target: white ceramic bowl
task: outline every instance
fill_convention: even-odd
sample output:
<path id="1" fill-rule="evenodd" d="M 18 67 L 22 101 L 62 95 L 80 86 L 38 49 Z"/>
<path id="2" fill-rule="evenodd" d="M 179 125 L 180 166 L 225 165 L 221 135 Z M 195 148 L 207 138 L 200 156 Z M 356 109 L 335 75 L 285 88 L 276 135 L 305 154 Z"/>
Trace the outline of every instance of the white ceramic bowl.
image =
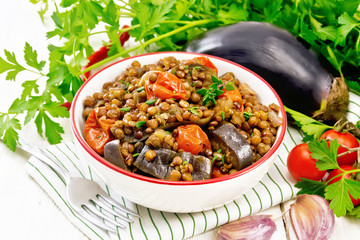
<path id="1" fill-rule="evenodd" d="M 237 198 L 255 185 L 267 172 L 272 165 L 278 153 L 280 147 L 283 141 L 286 129 L 286 117 L 283 105 L 279 97 L 272 87 L 262 78 L 249 70 L 233 62 L 216 57 L 206 55 L 183 52 L 164 52 L 162 53 L 154 53 L 137 56 L 121 60 L 106 67 L 95 74 L 86 82 L 81 87 L 74 98 L 71 110 L 71 119 L 72 129 L 78 150 L 88 163 L 105 182 L 109 186 L 126 198 L 138 204 L 161 211 L 178 212 L 194 212 L 211 209 L 220 206 Z M 226 176 L 221 178 L 189 182 L 180 181 L 176 182 L 152 178 L 143 176 L 126 171 L 108 162 L 94 151 L 89 146 L 84 140 L 83 133 L 84 120 L 82 116 L 83 108 L 83 102 L 86 96 L 91 95 L 95 92 L 101 91 L 104 83 L 114 80 L 116 76 L 120 75 L 134 60 L 138 60 L 142 65 L 154 63 L 155 64 L 161 59 L 168 56 L 173 56 L 178 59 L 191 59 L 199 55 L 209 57 L 218 69 L 220 75 L 226 72 L 233 72 L 240 81 L 246 83 L 257 92 L 259 98 L 262 104 L 267 105 L 274 103 L 280 106 L 280 110 L 279 114 L 283 122 L 278 131 L 276 140 L 270 151 L 254 164 L 234 174 Z"/>

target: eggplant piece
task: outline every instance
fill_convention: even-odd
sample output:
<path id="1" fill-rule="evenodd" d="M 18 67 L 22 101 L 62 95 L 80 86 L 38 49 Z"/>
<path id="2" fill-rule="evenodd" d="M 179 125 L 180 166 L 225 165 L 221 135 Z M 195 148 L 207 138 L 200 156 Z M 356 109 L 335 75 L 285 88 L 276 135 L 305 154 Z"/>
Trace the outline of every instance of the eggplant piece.
<path id="1" fill-rule="evenodd" d="M 250 22 L 242 22 L 214 29 L 203 34 L 188 43 L 185 50 L 189 52 L 203 53 L 218 56 L 235 62 L 255 72 L 265 79 L 277 92 L 286 106 L 290 108 L 310 116 L 327 121 L 336 121 L 345 116 L 349 101 L 349 95 L 348 88 L 343 78 L 332 78 L 330 74 L 322 67 L 314 52 L 304 47 L 292 34 L 269 23 L 248 21 Z"/>
<path id="2" fill-rule="evenodd" d="M 194 170 L 193 169 L 192 177 L 193 175 L 193 180 L 200 180 L 209 179 L 212 177 L 212 173 L 213 165 L 212 161 L 208 158 L 204 156 L 198 155 L 193 155 L 193 158 L 191 162 L 192 165 Z"/>
<path id="3" fill-rule="evenodd" d="M 145 146 L 133 164 L 134 165 L 143 172 L 157 178 L 162 179 L 168 179 L 170 172 L 175 168 L 170 165 L 174 157 L 179 156 L 185 161 L 190 162 L 193 166 L 193 173 L 192 171 L 193 180 L 200 180 L 207 179 L 211 178 L 212 168 L 212 164 L 211 160 L 203 156 L 195 156 L 190 153 L 186 152 L 178 153 L 174 151 L 167 149 L 162 148 L 154 150 L 157 154 L 153 161 L 150 162 L 145 159 L 145 153 L 153 149 L 146 145 Z"/>
<path id="4" fill-rule="evenodd" d="M 125 170 L 130 171 L 130 170 L 126 164 L 124 159 L 121 153 L 120 146 L 120 142 L 119 139 L 108 142 L 104 147 L 104 158 L 109 162 Z"/>
<path id="5" fill-rule="evenodd" d="M 216 150 L 222 149 L 222 153 L 226 153 L 226 157 L 230 158 L 234 168 L 238 171 L 252 164 L 253 157 L 253 153 L 250 145 L 247 141 L 242 135 L 236 128 L 233 124 L 229 123 L 225 123 L 213 130 L 208 133 L 208 136 L 210 140 L 213 151 L 218 151 Z"/>
<path id="6" fill-rule="evenodd" d="M 192 176 L 194 181 L 199 180 L 210 179 L 212 175 L 213 164 L 211 160 L 208 158 L 204 156 L 198 155 L 194 155 L 188 152 L 182 152 L 177 154 L 178 155 L 182 158 L 183 162 L 187 162 L 192 164 L 193 168 Z M 166 179 L 168 179 L 168 176 L 173 169 L 175 169 L 176 168 L 170 166 Z"/>
<path id="7" fill-rule="evenodd" d="M 150 150 L 152 150 L 149 146 L 145 145 L 145 146 L 138 157 L 137 158 L 133 163 L 137 168 L 144 172 L 153 176 L 154 177 L 161 179 L 166 179 L 166 177 L 168 173 L 169 166 L 172 160 L 176 155 L 176 152 L 172 151 L 173 150 L 165 149 L 161 148 L 161 149 L 154 150 L 156 153 L 156 157 L 151 161 L 147 161 L 145 158 L 145 153 Z"/>

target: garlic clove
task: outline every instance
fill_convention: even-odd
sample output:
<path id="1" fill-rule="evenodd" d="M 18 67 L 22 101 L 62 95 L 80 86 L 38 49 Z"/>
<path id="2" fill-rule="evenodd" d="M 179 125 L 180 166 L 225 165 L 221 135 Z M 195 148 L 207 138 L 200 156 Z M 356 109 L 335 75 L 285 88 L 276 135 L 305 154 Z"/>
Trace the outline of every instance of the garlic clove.
<path id="1" fill-rule="evenodd" d="M 329 206 L 329 202 L 320 196 L 316 195 L 301 194 L 296 197 L 295 203 L 291 204 L 290 209 L 290 216 L 293 227 L 296 234 L 299 240 L 309 240 L 313 239 L 322 240 L 329 239 L 334 229 L 335 218 L 333 213 Z"/>
<path id="2" fill-rule="evenodd" d="M 219 240 L 267 240 L 271 238 L 276 229 L 276 226 L 270 215 L 251 215 L 253 216 L 248 216 L 219 227 L 217 238 Z"/>

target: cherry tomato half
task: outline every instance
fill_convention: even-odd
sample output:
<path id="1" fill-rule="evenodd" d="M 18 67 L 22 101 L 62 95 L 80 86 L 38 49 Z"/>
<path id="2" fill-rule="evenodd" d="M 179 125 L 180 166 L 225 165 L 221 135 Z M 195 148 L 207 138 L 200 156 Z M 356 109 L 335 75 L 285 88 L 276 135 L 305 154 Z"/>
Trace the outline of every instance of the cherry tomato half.
<path id="1" fill-rule="evenodd" d="M 297 181 L 300 181 L 300 178 L 305 178 L 317 181 L 321 180 L 324 176 L 326 172 L 325 170 L 321 171 L 317 168 L 315 163 L 316 161 L 315 159 L 311 158 L 311 153 L 308 148 L 308 144 L 307 143 L 303 143 L 294 147 L 290 152 L 287 159 L 287 166 L 290 173 Z"/>
<path id="2" fill-rule="evenodd" d="M 232 99 L 233 102 L 237 102 L 241 103 L 242 101 L 242 97 L 240 92 L 238 88 L 235 87 L 235 89 L 230 91 L 227 91 L 224 86 L 223 91 L 225 92 L 221 95 L 217 97 L 219 98 L 224 97 L 230 98 L 228 99 Z"/>
<path id="3" fill-rule="evenodd" d="M 213 178 L 217 178 L 229 175 L 229 173 L 224 173 L 221 171 L 219 167 L 214 166 L 213 169 L 212 176 Z"/>
<path id="4" fill-rule="evenodd" d="M 94 108 L 90 113 L 85 123 L 84 128 L 84 137 L 86 141 L 92 149 L 94 149 L 98 154 L 103 155 L 104 153 L 104 148 L 105 144 L 113 139 L 110 132 L 110 128 L 115 124 L 115 120 L 113 119 L 104 119 L 100 118 L 100 120 L 97 116 L 97 112 L 98 108 Z"/>
<path id="5" fill-rule="evenodd" d="M 190 60 L 186 60 L 182 61 L 183 64 L 196 63 L 200 64 L 204 66 L 208 67 L 212 69 L 217 73 L 215 74 L 218 74 L 218 70 L 214 64 L 212 63 L 208 57 L 196 57 Z"/>
<path id="6" fill-rule="evenodd" d="M 333 178 L 334 179 L 329 182 L 328 185 L 330 185 L 340 180 L 341 180 L 341 178 L 349 179 L 351 176 L 351 174 L 345 174 L 341 176 L 340 175 L 340 174 L 344 173 L 339 169 L 333 169 L 329 174 L 326 180 L 327 181 Z M 355 199 L 350 195 L 349 195 L 352 202 L 354 206 L 355 207 L 360 204 L 360 197 L 359 199 Z M 346 171 L 349 171 L 356 168 L 351 165 L 342 165 L 341 168 Z M 337 176 L 338 174 L 339 176 L 340 177 L 335 177 Z"/>
<path id="7" fill-rule="evenodd" d="M 155 99 L 156 98 L 160 98 L 163 100 L 172 98 L 179 99 L 186 99 L 186 91 L 184 86 L 181 80 L 175 75 L 169 72 L 159 72 L 156 80 L 154 84 L 152 84 L 152 89 L 150 89 L 150 80 L 145 81 L 145 88 L 147 96 L 147 100 Z"/>
<path id="8" fill-rule="evenodd" d="M 177 129 L 178 133 L 176 137 L 176 140 L 178 144 L 178 148 L 196 155 L 200 152 L 204 151 L 206 149 L 211 149 L 210 141 L 204 131 L 197 125 L 191 124 L 192 125 L 187 125 L 179 126 Z"/>
<path id="9" fill-rule="evenodd" d="M 320 139 L 324 139 L 330 141 L 337 139 L 338 143 L 348 147 L 349 148 L 354 148 L 359 147 L 359 143 L 356 138 L 356 137 L 352 135 L 353 134 L 347 132 L 345 133 L 338 132 L 332 129 L 325 132 L 324 132 L 320 138 Z M 340 166 L 345 165 L 353 165 L 357 159 L 357 152 L 353 152 L 337 158 L 338 163 Z M 347 151 L 348 150 L 340 146 L 338 150 L 337 154 L 340 154 Z"/>

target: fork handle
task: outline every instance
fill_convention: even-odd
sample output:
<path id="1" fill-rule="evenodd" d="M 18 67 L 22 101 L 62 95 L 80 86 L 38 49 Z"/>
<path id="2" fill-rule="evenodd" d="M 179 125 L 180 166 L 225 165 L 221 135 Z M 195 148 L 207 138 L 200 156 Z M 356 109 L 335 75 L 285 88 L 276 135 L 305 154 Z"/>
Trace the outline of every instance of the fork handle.
<path id="1" fill-rule="evenodd" d="M 58 165 L 59 164 L 55 162 L 50 155 L 38 147 L 34 145 L 29 141 L 19 136 L 19 140 L 18 138 L 19 143 L 18 147 L 34 156 L 49 166 L 56 172 L 60 175 L 61 178 L 65 181 L 66 185 L 67 185 L 70 179 L 71 178 L 69 173 Z"/>

